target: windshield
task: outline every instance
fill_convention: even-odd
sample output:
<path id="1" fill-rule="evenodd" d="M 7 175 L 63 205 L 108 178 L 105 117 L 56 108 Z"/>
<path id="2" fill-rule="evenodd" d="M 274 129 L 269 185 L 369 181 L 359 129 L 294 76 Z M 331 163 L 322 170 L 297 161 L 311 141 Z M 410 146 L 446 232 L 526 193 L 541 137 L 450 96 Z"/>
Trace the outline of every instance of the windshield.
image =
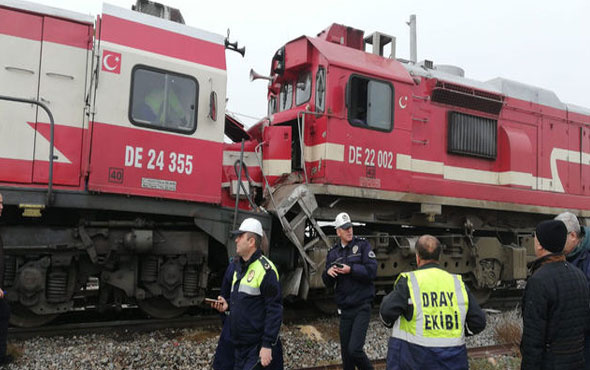
<path id="1" fill-rule="evenodd" d="M 310 100 L 311 94 L 311 72 L 307 71 L 308 72 L 302 72 L 298 77 L 296 85 L 296 105 L 300 105 Z"/>

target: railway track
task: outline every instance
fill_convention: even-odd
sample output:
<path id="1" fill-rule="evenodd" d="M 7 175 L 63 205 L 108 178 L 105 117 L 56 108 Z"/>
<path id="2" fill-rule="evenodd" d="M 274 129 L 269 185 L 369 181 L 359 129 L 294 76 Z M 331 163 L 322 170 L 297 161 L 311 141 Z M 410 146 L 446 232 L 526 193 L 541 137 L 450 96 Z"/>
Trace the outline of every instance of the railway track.
<path id="1" fill-rule="evenodd" d="M 511 345 L 493 345 L 489 346 L 468 348 L 468 354 L 469 358 L 474 359 L 486 358 L 491 356 L 510 355 L 514 354 L 514 347 Z M 320 365 L 322 366 L 300 368 L 297 370 L 324 370 L 341 369 L 343 364 L 339 363 L 338 364 Z M 371 361 L 375 369 L 386 369 L 386 359 L 379 359 Z"/>
<path id="2" fill-rule="evenodd" d="M 493 309 L 503 311 L 511 310 L 519 307 L 522 301 L 522 295 L 525 289 L 502 289 L 494 292 L 486 302 L 481 307 L 486 308 Z"/>
<path id="3" fill-rule="evenodd" d="M 9 327 L 9 337 L 16 339 L 27 339 L 35 337 L 67 336 L 103 333 L 114 330 L 122 331 L 139 332 L 171 328 L 203 328 L 220 325 L 219 315 L 208 309 L 201 308 L 174 319 L 159 319 L 149 318 L 142 312 L 136 309 L 131 309 L 118 313 L 100 314 L 96 312 L 80 312 L 68 314 L 59 318 L 53 323 L 45 326 L 30 328 Z M 483 307 L 488 309 L 502 311 L 517 308 L 521 301 L 522 290 L 495 291 Z M 287 308 L 285 312 L 284 322 L 291 322 L 317 318 L 334 316 L 334 314 L 323 313 L 313 308 L 300 306 Z M 373 308 L 373 314 L 378 316 L 378 303 Z"/>
<path id="4" fill-rule="evenodd" d="M 216 326 L 220 326 L 220 320 L 218 315 L 213 314 L 206 316 L 194 316 L 182 317 L 174 319 L 149 319 L 121 320 L 90 322 L 66 323 L 30 328 L 24 328 L 12 327 L 8 329 L 8 336 L 12 339 L 28 339 L 36 337 L 69 336 L 95 334 L 99 334 L 115 330 L 120 331 L 126 331 L 139 332 L 175 328 L 190 328 Z"/>
<path id="5" fill-rule="evenodd" d="M 16 327 L 9 327 L 8 332 L 9 337 L 13 339 L 28 339 L 36 337 L 69 336 L 93 334 L 99 334 L 113 331 L 142 332 L 164 329 L 187 328 L 200 328 L 215 327 L 221 331 L 221 322 L 219 314 L 211 310 L 199 310 L 198 313 L 188 314 L 172 319 L 159 319 L 149 318 L 143 313 L 138 311 L 125 313 L 118 316 L 109 314 L 110 319 L 97 320 L 97 313 L 77 314 L 63 317 L 54 323 L 39 327 L 26 328 Z M 285 310 L 283 321 L 286 323 L 330 316 L 320 313 L 316 309 L 297 308 Z"/>

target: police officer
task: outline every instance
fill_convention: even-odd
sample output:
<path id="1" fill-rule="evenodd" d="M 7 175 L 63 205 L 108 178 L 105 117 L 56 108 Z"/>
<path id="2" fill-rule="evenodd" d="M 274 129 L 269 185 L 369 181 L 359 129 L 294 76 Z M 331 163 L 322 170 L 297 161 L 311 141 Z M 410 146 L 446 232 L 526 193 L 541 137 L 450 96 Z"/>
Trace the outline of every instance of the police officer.
<path id="1" fill-rule="evenodd" d="M 248 370 L 262 367 L 270 369 L 283 369 L 282 347 L 279 337 L 279 333 L 282 320 L 282 306 L 278 272 L 273 263 L 263 255 L 260 249 L 263 232 L 261 223 L 253 218 L 248 218 L 243 221 L 238 230 L 234 231 L 237 257 L 233 261 L 228 269 L 234 268 L 230 283 L 231 289 L 229 297 L 219 296 L 218 302 L 211 305 L 220 312 L 231 311 L 229 316 L 230 328 L 230 337 L 235 347 L 234 356 L 234 369 L 244 369 Z M 227 273 L 223 280 L 229 279 Z"/>
<path id="2" fill-rule="evenodd" d="M 431 235 L 424 235 L 416 242 L 416 254 L 417 270 L 400 274 L 394 286 L 394 290 L 383 299 L 380 309 L 381 318 L 385 325 L 393 328 L 388 344 L 387 369 L 468 369 L 468 360 L 464 338 L 466 329 L 468 335 L 480 333 L 485 327 L 486 323 L 485 315 L 459 275 L 450 274 L 439 267 L 441 248 L 439 240 Z"/>
<path id="3" fill-rule="evenodd" d="M 377 266 L 374 253 L 366 240 L 353 236 L 353 227 L 349 215 L 343 212 L 337 215 L 335 222 L 336 233 L 340 239 L 328 253 L 326 260 L 326 266 L 322 278 L 325 285 L 329 288 L 335 287 L 335 297 L 340 316 L 340 335 L 341 353 L 344 370 L 363 369 L 374 369 L 363 349 L 371 313 L 371 304 L 374 297 L 374 280 L 376 276 Z"/>

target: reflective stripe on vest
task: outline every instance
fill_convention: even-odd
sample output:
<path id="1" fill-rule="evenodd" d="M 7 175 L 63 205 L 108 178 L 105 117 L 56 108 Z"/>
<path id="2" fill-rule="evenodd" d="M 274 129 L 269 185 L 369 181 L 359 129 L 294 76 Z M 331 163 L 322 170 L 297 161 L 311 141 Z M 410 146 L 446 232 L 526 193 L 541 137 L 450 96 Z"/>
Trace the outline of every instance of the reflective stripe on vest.
<path id="1" fill-rule="evenodd" d="M 413 305 L 413 318 L 409 321 L 402 315 L 396 320 L 392 332 L 393 337 L 415 344 L 427 347 L 441 347 L 458 346 L 464 344 L 464 326 L 468 304 L 467 295 L 464 284 L 460 276 L 448 273 L 438 268 L 429 268 L 399 275 L 408 278 L 408 285 L 410 292 L 410 299 Z"/>
<path id="2" fill-rule="evenodd" d="M 159 123 L 166 123 L 166 121 L 172 121 L 172 119 L 167 118 L 167 113 L 170 115 L 174 115 L 178 118 L 184 117 L 185 113 L 181 103 L 174 89 L 168 89 L 167 99 L 165 99 L 165 92 L 161 89 L 155 89 L 146 96 L 144 100 L 147 106 L 149 106 L 155 116 L 156 116 Z M 168 110 L 166 113 L 166 106 Z"/>
<path id="3" fill-rule="evenodd" d="M 277 282 L 279 277 L 278 271 L 272 262 L 263 256 L 260 257 L 260 258 L 250 264 L 244 276 L 240 281 L 238 291 L 252 296 L 257 296 L 261 294 L 260 290 L 260 286 L 267 271 L 264 267 L 262 260 L 264 257 L 264 262 L 268 263 L 277 276 Z M 232 292 L 237 279 L 237 272 L 234 271 L 232 283 Z"/>

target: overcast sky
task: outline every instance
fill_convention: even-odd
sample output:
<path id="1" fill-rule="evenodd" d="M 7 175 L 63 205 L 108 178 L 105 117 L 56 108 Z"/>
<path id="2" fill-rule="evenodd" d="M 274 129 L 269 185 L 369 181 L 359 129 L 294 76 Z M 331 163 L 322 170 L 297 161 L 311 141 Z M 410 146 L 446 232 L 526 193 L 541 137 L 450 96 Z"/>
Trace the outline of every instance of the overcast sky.
<path id="1" fill-rule="evenodd" d="M 248 125 L 255 121 L 246 117 L 263 117 L 266 111 L 266 80 L 249 81 L 248 74 L 251 67 L 261 74 L 269 74 L 270 61 L 276 50 L 287 42 L 302 35 L 314 36 L 332 23 L 340 23 L 364 30 L 366 35 L 378 31 L 397 37 L 397 57 L 409 59 L 409 28 L 406 24 L 411 13 L 417 15 L 418 60 L 428 59 L 437 64 L 450 64 L 463 67 L 467 78 L 485 81 L 498 76 L 553 90 L 563 102 L 590 108 L 590 0 L 496 0 L 492 1 L 444 0 L 421 0 L 417 1 L 379 0 L 298 0 L 294 2 L 271 0 L 248 1 L 238 0 L 197 1 L 167 0 L 166 4 L 180 9 L 187 25 L 225 35 L 228 27 L 231 31 L 231 40 L 246 46 L 246 58 L 234 52 L 226 52 L 228 75 L 228 111 L 243 114 L 238 117 Z M 103 1 L 94 0 L 37 0 L 43 4 L 93 15 L 100 14 Z M 128 8 L 135 2 L 131 0 L 109 0 L 111 4 Z"/>

